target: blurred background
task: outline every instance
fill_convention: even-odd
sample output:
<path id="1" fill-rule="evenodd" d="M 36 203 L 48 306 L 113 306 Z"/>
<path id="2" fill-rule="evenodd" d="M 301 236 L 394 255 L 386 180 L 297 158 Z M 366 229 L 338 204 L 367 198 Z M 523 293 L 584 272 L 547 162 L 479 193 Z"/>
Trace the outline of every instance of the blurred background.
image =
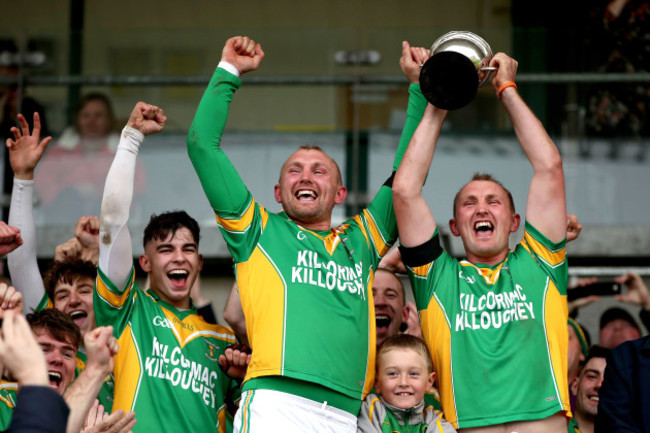
<path id="1" fill-rule="evenodd" d="M 195 110 L 227 38 L 246 34 L 262 44 L 266 56 L 259 70 L 246 75 L 232 105 L 222 145 L 258 201 L 273 211 L 280 210 L 271 193 L 283 160 L 301 144 L 320 145 L 341 164 L 350 196 L 334 213 L 338 223 L 364 205 L 388 176 L 406 114 L 407 83 L 398 66 L 402 40 L 429 48 L 436 38 L 450 30 L 469 30 L 482 36 L 495 52 L 504 51 L 519 61 L 518 86 L 521 94 L 547 128 L 564 156 L 568 208 L 585 226 L 580 238 L 569 246 L 572 275 L 615 275 L 629 269 L 650 276 L 650 175 L 648 158 L 650 81 L 650 11 L 647 0 L 592 0 L 529 2 L 511 0 L 305 1 L 288 0 L 235 2 L 188 0 L 184 1 L 0 0 L 0 98 L 3 138 L 19 113 L 41 112 L 54 139 L 36 175 L 39 257 L 44 264 L 51 260 L 55 246 L 71 237 L 75 221 L 82 215 L 98 215 L 103 183 L 120 130 L 137 100 L 162 106 L 169 120 L 164 134 L 148 138 L 141 150 L 130 224 L 136 256 L 141 253 L 141 233 L 151 214 L 170 209 L 185 209 L 201 223 L 206 287 L 215 287 L 214 298 L 221 303 L 221 291 L 232 282 L 232 262 L 185 151 L 185 137 Z M 490 85 L 483 87 L 471 104 L 450 114 L 425 187 L 426 195 L 451 254 L 462 255 L 462 247 L 447 230 L 454 193 L 477 171 L 490 172 L 512 190 L 517 210 L 523 215 L 531 171 L 515 139 L 512 128 Z M 3 206 L 5 222 L 12 177 L 4 156 L 0 167 L 4 168 Z"/>

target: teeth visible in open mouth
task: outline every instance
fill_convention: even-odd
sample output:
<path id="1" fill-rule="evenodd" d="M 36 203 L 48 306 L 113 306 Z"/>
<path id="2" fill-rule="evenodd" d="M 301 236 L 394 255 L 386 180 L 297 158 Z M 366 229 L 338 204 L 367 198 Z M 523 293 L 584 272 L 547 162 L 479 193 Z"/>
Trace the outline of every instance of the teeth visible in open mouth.
<path id="1" fill-rule="evenodd" d="M 316 194 L 314 191 L 310 190 L 300 190 L 296 192 L 296 197 L 299 198 L 316 198 Z"/>
<path id="2" fill-rule="evenodd" d="M 489 222 L 486 221 L 476 222 L 474 229 L 478 231 L 483 231 L 492 230 L 493 228 L 492 224 Z"/>
<path id="3" fill-rule="evenodd" d="M 168 273 L 168 276 L 173 277 L 186 277 L 188 274 L 189 273 L 185 270 L 173 270 Z"/>
<path id="4" fill-rule="evenodd" d="M 70 313 L 70 317 L 74 320 L 87 317 L 87 313 L 83 311 L 79 310 L 77 310 Z"/>
<path id="5" fill-rule="evenodd" d="M 48 372 L 49 380 L 56 383 L 57 383 L 57 385 L 61 382 L 62 378 L 62 377 L 61 373 L 52 371 L 50 371 Z"/>
<path id="6" fill-rule="evenodd" d="M 386 327 L 390 325 L 391 321 L 391 319 L 387 316 L 383 315 L 380 315 L 376 316 L 376 326 L 379 327 Z"/>
<path id="7" fill-rule="evenodd" d="M 590 397 L 590 400 L 597 402 L 599 402 L 599 397 L 597 396 L 592 396 L 594 397 Z"/>

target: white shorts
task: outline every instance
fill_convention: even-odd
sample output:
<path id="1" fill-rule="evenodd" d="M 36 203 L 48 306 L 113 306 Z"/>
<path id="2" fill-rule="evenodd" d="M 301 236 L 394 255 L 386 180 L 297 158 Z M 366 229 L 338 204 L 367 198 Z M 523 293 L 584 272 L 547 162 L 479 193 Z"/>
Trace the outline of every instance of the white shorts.
<path id="1" fill-rule="evenodd" d="M 334 407 L 298 396 L 278 391 L 261 389 L 263 390 L 250 390 L 241 394 L 240 407 L 235 416 L 234 423 L 234 433 L 240 433 L 271 432 L 294 433 L 319 432 L 336 433 L 355 433 L 357 429 L 357 418 L 349 413 Z"/>

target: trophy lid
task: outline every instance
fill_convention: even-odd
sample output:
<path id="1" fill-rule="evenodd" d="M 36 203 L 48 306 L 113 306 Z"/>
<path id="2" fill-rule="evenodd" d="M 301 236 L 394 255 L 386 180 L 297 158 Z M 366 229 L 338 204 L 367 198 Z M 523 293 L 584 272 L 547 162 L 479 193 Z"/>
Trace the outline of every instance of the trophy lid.
<path id="1" fill-rule="evenodd" d="M 491 79 L 491 71 L 481 71 L 481 68 L 486 67 L 492 59 L 493 55 L 490 45 L 482 38 L 476 34 L 468 31 L 451 31 L 438 38 L 433 44 L 431 48 L 431 54 L 432 56 L 438 53 L 449 51 L 456 52 L 465 56 L 473 63 L 479 75 L 479 88 Z"/>

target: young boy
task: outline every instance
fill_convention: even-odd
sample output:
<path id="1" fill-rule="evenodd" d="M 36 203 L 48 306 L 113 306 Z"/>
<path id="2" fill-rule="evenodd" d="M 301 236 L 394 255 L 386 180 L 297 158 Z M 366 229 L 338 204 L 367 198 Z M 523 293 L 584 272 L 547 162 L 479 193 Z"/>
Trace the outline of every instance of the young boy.
<path id="1" fill-rule="evenodd" d="M 358 420 L 358 432 L 404 433 L 408 432 L 447 433 L 456 432 L 452 425 L 445 420 L 442 413 L 430 406 L 424 407 L 424 393 L 432 387 L 435 377 L 430 353 L 423 340 L 407 334 L 400 334 L 389 338 L 379 347 L 377 354 L 375 391 L 380 395 L 369 394 L 362 405 Z"/>

